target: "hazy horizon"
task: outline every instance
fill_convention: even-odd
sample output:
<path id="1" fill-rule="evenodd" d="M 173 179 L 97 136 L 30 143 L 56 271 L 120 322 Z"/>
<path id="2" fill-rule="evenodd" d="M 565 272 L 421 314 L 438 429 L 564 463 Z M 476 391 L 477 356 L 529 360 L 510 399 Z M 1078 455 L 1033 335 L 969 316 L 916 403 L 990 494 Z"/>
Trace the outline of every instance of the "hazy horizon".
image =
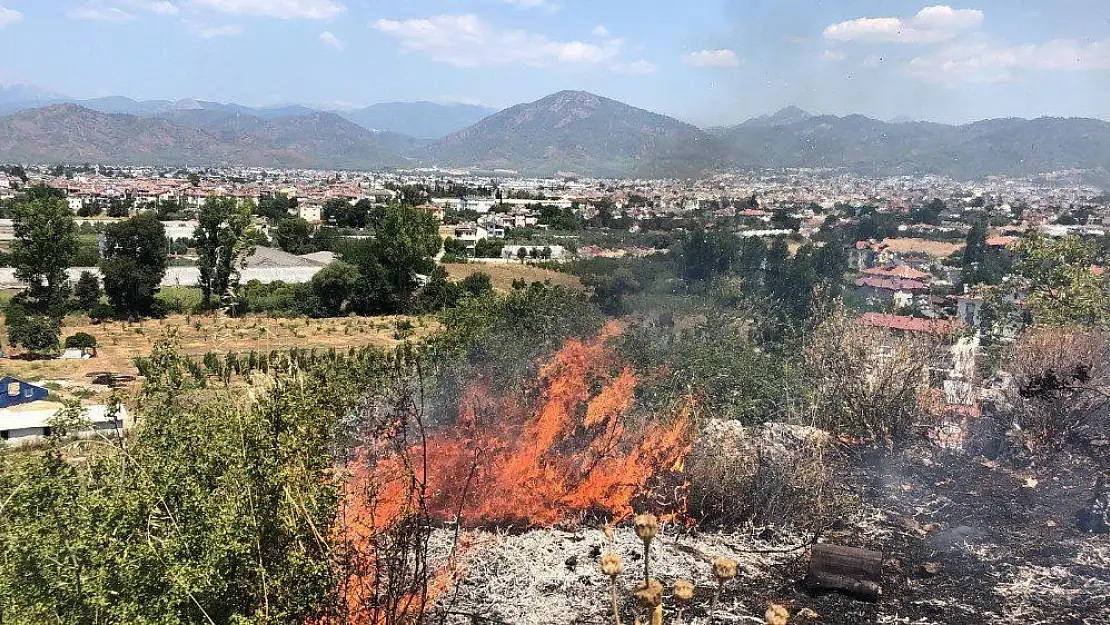
<path id="1" fill-rule="evenodd" d="M 261 107 L 300 104 L 325 109 L 347 109 L 388 102 L 457 102 L 501 109 L 566 89 L 584 90 L 703 126 L 731 125 L 794 105 L 812 113 L 959 123 L 990 118 L 1056 116 L 1110 118 L 1110 17 L 1100 0 L 1064 0 L 1047 5 L 1029 0 L 983 0 L 951 6 L 922 2 L 858 0 L 816 4 L 802 0 L 765 3 L 717 0 L 678 5 L 663 1 L 590 3 L 573 0 L 418 0 L 390 5 L 342 0 L 83 0 L 44 3 L 27 0 L 0 0 L 0 81 L 31 84 L 78 100 L 117 95 L 139 100 L 203 100 Z"/>

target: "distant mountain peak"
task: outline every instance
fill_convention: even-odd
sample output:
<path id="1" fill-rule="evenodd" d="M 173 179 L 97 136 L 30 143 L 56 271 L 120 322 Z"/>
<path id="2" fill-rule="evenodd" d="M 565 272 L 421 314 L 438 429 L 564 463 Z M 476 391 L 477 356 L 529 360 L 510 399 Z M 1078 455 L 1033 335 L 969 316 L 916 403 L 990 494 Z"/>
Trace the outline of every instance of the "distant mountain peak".
<path id="1" fill-rule="evenodd" d="M 0 81 L 0 103 L 35 102 L 43 102 L 64 100 L 68 97 L 34 85 L 11 81 Z"/>
<path id="2" fill-rule="evenodd" d="M 636 174 L 674 173 L 681 176 L 696 175 L 718 163 L 723 155 L 714 140 L 702 131 L 686 123 L 588 92 L 568 90 L 558 92 L 532 102 L 520 104 L 495 114 L 430 146 L 427 154 L 438 162 L 451 166 L 496 169 L 513 169 L 535 173 L 577 172 L 617 176 Z"/>
<path id="3" fill-rule="evenodd" d="M 783 108 L 771 115 L 763 115 L 749 120 L 744 124 L 748 125 L 771 126 L 778 126 L 807 121 L 814 118 L 814 115 L 794 105 L 790 105 Z"/>

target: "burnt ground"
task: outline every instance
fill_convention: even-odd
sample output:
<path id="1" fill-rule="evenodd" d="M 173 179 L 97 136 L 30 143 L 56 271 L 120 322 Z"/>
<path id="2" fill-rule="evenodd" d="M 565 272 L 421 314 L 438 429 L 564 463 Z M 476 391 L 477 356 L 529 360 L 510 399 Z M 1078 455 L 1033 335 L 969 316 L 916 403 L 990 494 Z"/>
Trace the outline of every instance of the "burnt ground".
<path id="1" fill-rule="evenodd" d="M 825 536 L 823 541 L 877 550 L 884 554 L 884 596 L 877 604 L 868 604 L 838 594 L 810 595 L 794 584 L 785 584 L 766 598 L 791 601 L 797 608 L 808 607 L 821 615 L 820 623 L 978 623 L 1058 623 L 1093 625 L 1110 623 L 1110 535 L 1089 534 L 1080 527 L 1079 514 L 1110 479 L 1110 458 L 1094 449 L 1081 453 L 1064 452 L 1040 457 L 995 459 L 922 447 L 893 457 L 859 458 L 851 481 L 862 505 L 857 520 Z M 804 577 L 803 561 L 784 569 L 784 582 Z"/>
<path id="2" fill-rule="evenodd" d="M 1076 517 L 1098 491 L 1110 489 L 1110 447 L 1028 458 L 1006 457 L 991 460 L 973 453 L 951 452 L 925 445 L 893 456 L 855 457 L 847 482 L 860 503 L 856 513 L 820 539 L 824 542 L 872 549 L 884 553 L 883 599 L 873 604 L 835 593 L 813 594 L 801 585 L 807 569 L 806 545 L 812 536 L 766 529 L 721 532 L 665 530 L 653 547 L 653 575 L 669 586 L 676 578 L 692 579 L 699 587 L 682 623 L 701 625 L 714 588 L 708 565 L 714 556 L 737 558 L 744 573 L 726 586 L 714 623 L 758 623 L 769 603 L 785 604 L 794 616 L 791 623 L 962 624 L 1110 624 L 1110 535 L 1084 533 Z M 630 598 L 642 560 L 640 544 L 630 527 L 619 527 L 612 545 L 597 528 L 584 525 L 567 530 L 554 529 L 474 535 L 473 550 L 448 608 L 466 616 L 448 621 L 506 623 L 525 625 L 554 622 L 608 623 L 608 581 L 597 568 L 598 554 L 612 549 L 624 557 L 625 571 L 619 579 L 624 623 L 632 623 L 635 608 Z M 665 597 L 670 623 L 673 600 Z"/>

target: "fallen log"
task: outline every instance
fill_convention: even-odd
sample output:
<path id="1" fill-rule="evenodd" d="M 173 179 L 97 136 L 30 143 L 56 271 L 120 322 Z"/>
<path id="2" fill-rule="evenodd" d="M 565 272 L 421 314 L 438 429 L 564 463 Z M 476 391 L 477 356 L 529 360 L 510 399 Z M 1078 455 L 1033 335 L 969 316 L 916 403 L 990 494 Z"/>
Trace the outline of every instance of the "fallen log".
<path id="1" fill-rule="evenodd" d="M 805 582 L 810 589 L 821 591 L 840 591 L 868 601 L 878 601 L 882 594 L 881 578 L 882 553 L 851 547 L 820 544 L 813 547 L 808 571 Z"/>

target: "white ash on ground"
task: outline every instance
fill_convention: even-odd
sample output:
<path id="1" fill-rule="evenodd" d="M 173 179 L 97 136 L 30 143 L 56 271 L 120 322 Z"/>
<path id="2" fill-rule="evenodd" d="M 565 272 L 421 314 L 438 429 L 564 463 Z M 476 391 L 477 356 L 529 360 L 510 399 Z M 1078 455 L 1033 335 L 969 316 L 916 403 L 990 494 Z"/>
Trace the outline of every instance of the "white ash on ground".
<path id="1" fill-rule="evenodd" d="M 644 575 L 643 545 L 632 527 L 617 527 L 612 546 L 601 529 L 571 531 L 544 529 L 517 534 L 478 532 L 470 534 L 464 573 L 455 589 L 440 597 L 436 609 L 454 613 L 448 622 L 470 623 L 469 615 L 513 625 L 546 625 L 552 622 L 603 623 L 611 618 L 610 580 L 600 571 L 600 555 L 613 550 L 623 558 L 623 572 L 617 577 L 623 622 L 631 623 L 636 610 L 632 594 Z M 682 620 L 688 624 L 703 623 L 717 584 L 711 573 L 713 558 L 724 557 L 738 561 L 740 574 L 725 585 L 718 608 L 718 622 L 761 622 L 768 605 L 751 601 L 749 588 L 767 584 L 767 576 L 778 576 L 773 569 L 803 556 L 806 538 L 800 535 L 780 537 L 773 542 L 759 539 L 751 533 L 702 533 L 682 535 L 664 531 L 651 543 L 651 576 L 665 584 L 664 606 L 673 616 L 676 605 L 671 593 L 674 581 L 685 578 L 696 585 L 695 595 Z M 453 532 L 443 531 L 432 540 L 442 553 L 453 538 Z"/>

